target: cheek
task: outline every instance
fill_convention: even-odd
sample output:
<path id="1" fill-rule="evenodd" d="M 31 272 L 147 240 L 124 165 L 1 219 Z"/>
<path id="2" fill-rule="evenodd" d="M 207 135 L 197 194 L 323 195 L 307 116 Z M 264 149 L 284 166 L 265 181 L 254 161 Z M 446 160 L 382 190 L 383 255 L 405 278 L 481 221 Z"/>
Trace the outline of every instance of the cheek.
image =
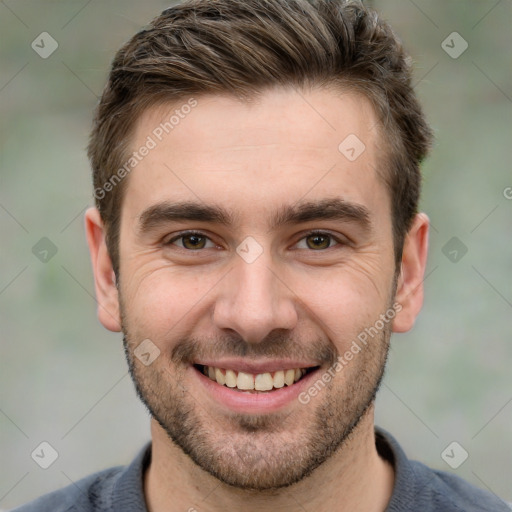
<path id="1" fill-rule="evenodd" d="M 388 305 L 389 293 L 388 283 L 384 279 L 385 273 L 377 256 L 368 252 L 345 260 L 342 264 L 323 267 L 290 265 L 280 276 L 286 284 L 282 300 L 293 301 L 299 317 L 299 322 L 314 326 L 314 330 L 320 330 L 342 349 L 368 325 L 372 325 Z M 171 341 L 201 330 L 208 331 L 214 328 L 210 314 L 215 308 L 216 301 L 221 299 L 217 287 L 226 269 L 191 266 L 187 268 L 160 267 L 156 268 L 142 267 L 131 274 L 132 278 L 122 288 L 127 327 L 132 338 L 142 339 L 149 338 L 162 348 L 171 346 Z"/>
<path id="2" fill-rule="evenodd" d="M 149 338 L 153 337 L 157 340 L 175 338 L 180 332 L 184 331 L 191 318 L 199 312 L 204 304 L 202 298 L 206 299 L 205 294 L 214 287 L 215 283 L 218 279 L 196 271 L 177 271 L 167 268 L 149 271 L 144 274 L 136 274 L 126 288 L 126 295 L 129 299 L 125 306 L 129 319 L 128 323 L 132 331 Z"/>
<path id="3" fill-rule="evenodd" d="M 348 344 L 366 327 L 373 324 L 380 314 L 385 312 L 388 306 L 389 294 L 385 283 L 379 281 L 379 277 L 368 273 L 359 266 L 348 265 L 336 270 L 324 269 L 298 275 L 293 287 L 295 293 L 306 306 L 304 313 L 323 330 L 333 343 L 343 345 Z"/>

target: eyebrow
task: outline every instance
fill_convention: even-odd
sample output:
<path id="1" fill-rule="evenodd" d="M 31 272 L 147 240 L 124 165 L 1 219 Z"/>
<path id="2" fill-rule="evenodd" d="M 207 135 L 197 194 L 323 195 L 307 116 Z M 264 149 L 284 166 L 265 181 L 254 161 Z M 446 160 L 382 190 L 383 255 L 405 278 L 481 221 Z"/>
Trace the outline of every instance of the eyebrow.
<path id="1" fill-rule="evenodd" d="M 372 225 L 370 218 L 370 212 L 365 206 L 339 198 L 332 198 L 314 201 L 300 201 L 291 205 L 284 205 L 277 209 L 271 217 L 269 232 L 281 226 L 303 223 L 310 221 L 327 220 L 336 220 L 357 223 L 366 231 L 371 231 Z M 138 233 L 142 235 L 170 222 L 183 221 L 198 221 L 219 224 L 231 228 L 236 225 L 238 217 L 221 206 L 189 201 L 183 202 L 174 202 L 164 201 L 151 206 L 144 210 L 138 217 Z"/>

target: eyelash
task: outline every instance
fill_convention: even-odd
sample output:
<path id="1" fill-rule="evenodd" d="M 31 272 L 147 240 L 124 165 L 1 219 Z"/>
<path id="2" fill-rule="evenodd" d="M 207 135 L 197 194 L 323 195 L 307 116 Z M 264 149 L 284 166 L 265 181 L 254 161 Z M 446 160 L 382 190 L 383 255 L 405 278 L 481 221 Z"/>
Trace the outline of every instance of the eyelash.
<path id="1" fill-rule="evenodd" d="M 317 235 L 329 237 L 333 240 L 339 245 L 344 246 L 348 245 L 348 241 L 344 241 L 339 238 L 328 232 L 318 230 L 314 230 L 305 234 L 299 239 L 297 243 L 302 240 L 309 237 Z M 203 233 L 199 231 L 186 231 L 180 233 L 163 244 L 166 246 L 175 245 L 172 243 L 187 236 L 198 236 L 212 241 L 208 236 Z M 181 249 L 187 252 L 193 253 L 196 252 L 200 252 L 205 249 L 199 249 L 195 250 L 177 246 Z M 328 247 L 325 249 L 320 249 L 316 251 L 312 249 L 309 250 L 312 252 L 322 252 L 335 247 Z"/>

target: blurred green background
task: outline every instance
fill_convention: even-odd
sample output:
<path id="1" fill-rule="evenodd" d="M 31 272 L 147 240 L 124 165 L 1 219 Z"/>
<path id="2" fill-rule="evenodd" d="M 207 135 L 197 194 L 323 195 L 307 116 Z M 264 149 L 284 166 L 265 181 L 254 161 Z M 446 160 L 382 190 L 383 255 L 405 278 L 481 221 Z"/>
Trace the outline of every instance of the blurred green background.
<path id="1" fill-rule="evenodd" d="M 0 509 L 8 509 L 105 467 L 128 463 L 149 436 L 149 418 L 136 397 L 123 356 L 121 335 L 108 332 L 97 321 L 93 281 L 83 224 L 83 211 L 93 203 L 89 168 L 85 152 L 92 114 L 116 48 L 170 3 L 159 1 L 4 1 L 0 2 L 0 95 L 1 113 L 0 225 L 2 230 L 0 288 L 1 367 L 0 432 L 1 440 Z M 376 0 L 373 5 L 389 20 L 414 58 L 416 87 L 437 137 L 431 158 L 425 163 L 422 208 L 432 220 L 424 309 L 411 333 L 393 336 L 388 370 L 377 401 L 377 423 L 394 434 L 410 456 L 432 467 L 452 471 L 512 502 L 512 378 L 511 374 L 512 254 L 512 173 L 510 168 L 512 132 L 511 0 L 448 1 Z M 43 441 L 48 441 L 60 454 L 56 462 L 45 471 L 35 464 L 30 453 Z M 451 469 L 440 456 L 451 441 L 457 441 L 470 455 L 458 469 Z M 56 51 L 44 60 L 30 46 L 40 33 L 47 32 L 59 43 Z M 44 236 L 51 240 L 58 252 L 46 263 L 39 261 L 32 249 Z M 455 35 L 451 57 L 441 43 L 456 31 L 469 46 L 458 58 L 452 56 L 465 43 Z"/>

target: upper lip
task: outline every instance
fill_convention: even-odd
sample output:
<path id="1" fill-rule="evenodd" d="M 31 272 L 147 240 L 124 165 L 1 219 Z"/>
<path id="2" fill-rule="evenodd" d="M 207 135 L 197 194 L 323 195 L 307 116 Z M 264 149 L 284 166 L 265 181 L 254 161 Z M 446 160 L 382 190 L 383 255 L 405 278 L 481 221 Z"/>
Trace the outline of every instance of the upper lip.
<path id="1" fill-rule="evenodd" d="M 269 360 L 252 361 L 245 359 L 222 359 L 220 360 L 207 360 L 195 361 L 195 364 L 233 370 L 238 372 L 240 371 L 245 373 L 254 374 L 271 373 L 276 371 L 300 368 L 312 368 L 318 366 L 320 364 L 295 360 L 275 360 L 277 359 Z"/>

